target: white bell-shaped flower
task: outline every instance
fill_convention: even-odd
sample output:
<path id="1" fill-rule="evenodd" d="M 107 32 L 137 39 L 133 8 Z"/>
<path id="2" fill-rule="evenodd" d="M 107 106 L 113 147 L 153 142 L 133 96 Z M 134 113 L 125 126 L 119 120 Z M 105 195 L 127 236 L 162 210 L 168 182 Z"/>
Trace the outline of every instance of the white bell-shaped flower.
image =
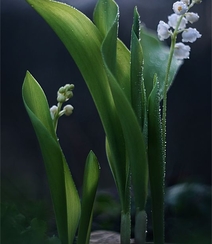
<path id="1" fill-rule="evenodd" d="M 186 13 L 188 9 L 187 5 L 183 2 L 182 1 L 178 1 L 174 3 L 173 6 L 173 11 L 178 15 L 182 15 Z"/>
<path id="2" fill-rule="evenodd" d="M 180 16 L 176 14 L 171 14 L 173 15 L 168 16 L 168 25 L 173 28 L 175 29 L 180 18 Z M 178 30 L 184 30 L 186 28 L 186 24 L 188 23 L 187 19 L 183 17 L 178 28 Z"/>
<path id="3" fill-rule="evenodd" d="M 198 21 L 199 17 L 199 15 L 197 13 L 189 12 L 185 14 L 186 19 L 192 24 L 197 21 Z"/>
<path id="4" fill-rule="evenodd" d="M 169 31 L 170 26 L 166 23 L 164 21 L 160 21 L 157 28 L 157 33 L 160 40 L 162 41 L 168 38 L 169 38 L 170 34 L 171 36 L 171 31 Z"/>
<path id="5" fill-rule="evenodd" d="M 178 59 L 188 59 L 190 54 L 190 46 L 186 45 L 181 42 L 180 43 L 176 43 L 175 45 L 174 56 Z"/>
<path id="6" fill-rule="evenodd" d="M 196 41 L 196 39 L 201 37 L 202 35 L 194 28 L 189 28 L 185 30 L 184 30 L 182 34 L 182 41 L 185 42 L 189 42 L 194 43 L 192 42 Z"/>
<path id="7" fill-rule="evenodd" d="M 68 116 L 72 114 L 73 113 L 73 109 L 74 109 L 72 105 L 68 105 L 64 106 L 63 110 L 65 115 Z"/>
<path id="8" fill-rule="evenodd" d="M 51 118 L 54 119 L 56 114 L 57 114 L 58 110 L 58 107 L 55 105 L 53 105 L 50 109 Z"/>

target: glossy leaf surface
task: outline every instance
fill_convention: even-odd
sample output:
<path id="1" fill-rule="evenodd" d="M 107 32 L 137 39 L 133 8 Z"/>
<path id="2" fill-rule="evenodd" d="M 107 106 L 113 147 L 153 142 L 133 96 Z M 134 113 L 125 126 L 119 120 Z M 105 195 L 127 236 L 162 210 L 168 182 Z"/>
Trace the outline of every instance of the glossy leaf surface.
<path id="1" fill-rule="evenodd" d="M 159 85 L 156 75 L 153 82 L 154 86 L 152 91 L 149 97 L 148 106 L 148 154 L 149 172 L 149 176 L 151 193 L 152 211 L 153 220 L 153 224 L 154 244 L 160 244 L 164 243 L 164 187 L 165 167 L 163 147 L 162 143 L 161 126 L 160 102 Z"/>
<path id="2" fill-rule="evenodd" d="M 155 74 L 157 74 L 159 83 L 159 90 L 160 100 L 163 98 L 164 84 L 169 54 L 169 48 L 162 43 L 152 31 L 147 30 L 143 27 L 141 30 L 140 38 L 140 42 L 143 48 L 144 64 L 144 80 L 147 93 L 147 97 L 149 96 L 153 88 L 152 80 L 153 80 Z M 173 58 L 169 75 L 169 78 L 168 87 L 170 87 L 178 70 L 182 64 L 182 61 L 178 60 L 174 57 Z"/>
<path id="3" fill-rule="evenodd" d="M 82 198 L 82 212 L 79 227 L 77 242 L 77 244 L 88 244 L 90 239 L 91 223 L 92 223 L 93 211 L 94 202 L 96 194 L 99 178 L 99 174 L 100 170 L 97 158 L 96 157 L 92 151 L 91 151 L 88 156 L 86 162 L 84 173 L 83 187 Z"/>
<path id="4" fill-rule="evenodd" d="M 81 210 L 79 197 L 70 172 L 54 131 L 52 120 L 50 114 L 48 102 L 42 89 L 29 72 L 27 72 L 24 82 L 22 91 L 23 101 L 37 136 L 42 153 L 46 170 L 48 180 L 56 218 L 58 233 L 62 244 L 72 243 L 73 241 L 78 224 Z"/>

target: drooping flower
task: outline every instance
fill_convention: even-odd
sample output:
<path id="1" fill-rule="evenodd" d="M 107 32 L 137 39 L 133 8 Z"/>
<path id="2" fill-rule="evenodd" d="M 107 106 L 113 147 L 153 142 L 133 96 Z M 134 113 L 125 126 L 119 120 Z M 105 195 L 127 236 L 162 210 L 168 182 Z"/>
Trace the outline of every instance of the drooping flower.
<path id="1" fill-rule="evenodd" d="M 201 37 L 202 35 L 194 28 L 187 28 L 189 29 L 185 29 L 182 34 L 182 41 L 185 42 L 189 42 L 194 43 L 192 42 L 196 41 L 196 39 Z"/>
<path id="2" fill-rule="evenodd" d="M 190 46 L 186 45 L 181 42 L 175 44 L 174 56 L 178 59 L 188 59 L 190 54 L 190 48 L 191 50 Z"/>
<path id="3" fill-rule="evenodd" d="M 64 114 L 67 116 L 71 115 L 73 113 L 73 109 L 74 109 L 72 105 L 66 105 L 65 107 L 64 105 L 63 111 L 64 109 Z"/>
<path id="4" fill-rule="evenodd" d="M 180 16 L 176 14 L 171 14 L 173 15 L 168 16 L 168 25 L 173 28 L 175 29 L 180 18 Z M 186 24 L 188 23 L 187 19 L 184 17 L 183 17 L 178 28 L 178 30 L 184 30 L 186 28 Z"/>
<path id="5" fill-rule="evenodd" d="M 182 15 L 186 13 L 188 9 L 187 5 L 182 1 L 178 1 L 174 3 L 173 6 L 173 11 L 178 15 Z"/>
<path id="6" fill-rule="evenodd" d="M 159 39 L 162 41 L 166 39 L 171 35 L 171 31 L 169 31 L 170 26 L 166 23 L 164 21 L 160 21 L 157 28 L 157 31 Z"/>
<path id="7" fill-rule="evenodd" d="M 58 111 L 58 107 L 55 105 L 53 105 L 50 109 L 51 118 L 54 120 L 55 116 Z"/>
<path id="8" fill-rule="evenodd" d="M 199 17 L 199 15 L 197 13 L 189 12 L 185 14 L 186 19 L 192 24 L 197 21 L 198 21 Z"/>

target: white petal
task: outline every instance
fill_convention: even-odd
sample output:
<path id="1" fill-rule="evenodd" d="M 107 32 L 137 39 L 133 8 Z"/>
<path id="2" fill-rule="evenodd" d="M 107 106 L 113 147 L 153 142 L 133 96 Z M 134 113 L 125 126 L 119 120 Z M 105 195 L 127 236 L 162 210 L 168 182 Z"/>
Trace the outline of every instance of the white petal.
<path id="1" fill-rule="evenodd" d="M 67 116 L 71 115 L 73 113 L 73 109 L 74 109 L 72 105 L 66 105 L 65 107 L 64 105 L 63 111 L 64 109 L 64 114 Z"/>
<path id="2" fill-rule="evenodd" d="M 170 26 L 166 23 L 164 21 L 160 21 L 157 28 L 157 31 L 159 39 L 162 41 L 166 39 L 170 36 L 171 32 L 169 30 Z"/>
<path id="3" fill-rule="evenodd" d="M 50 109 L 50 113 L 53 120 L 55 116 L 55 115 L 58 111 L 58 107 L 55 105 L 53 105 Z"/>
<path id="4" fill-rule="evenodd" d="M 198 21 L 199 17 L 199 15 L 197 13 L 189 12 L 188 13 L 187 12 L 185 16 L 188 21 L 192 24 L 197 21 Z"/>
<path id="5" fill-rule="evenodd" d="M 176 43 L 175 46 L 174 56 L 178 59 L 188 59 L 190 54 L 190 46 L 186 45 L 184 45 L 184 44 L 180 42 L 181 43 Z"/>
<path id="6" fill-rule="evenodd" d="M 180 18 L 180 16 L 176 14 L 171 14 L 173 15 L 168 16 L 168 22 L 169 26 L 170 26 L 175 29 Z M 188 23 L 187 19 L 183 17 L 180 24 L 178 28 L 178 30 L 184 30 L 186 28 L 186 24 Z"/>
<path id="7" fill-rule="evenodd" d="M 183 2 L 182 1 L 178 1 L 174 3 L 173 6 L 173 11 L 178 15 L 182 15 L 186 13 L 188 9 L 187 5 Z"/>
<path id="8" fill-rule="evenodd" d="M 190 4 L 190 0 L 181 0 L 181 2 L 182 2 L 188 6 Z"/>
<path id="9" fill-rule="evenodd" d="M 189 42 L 194 43 L 192 42 L 196 41 L 196 39 L 201 37 L 202 35 L 194 28 L 189 28 L 185 30 L 184 30 L 182 34 L 182 41 L 185 42 Z"/>

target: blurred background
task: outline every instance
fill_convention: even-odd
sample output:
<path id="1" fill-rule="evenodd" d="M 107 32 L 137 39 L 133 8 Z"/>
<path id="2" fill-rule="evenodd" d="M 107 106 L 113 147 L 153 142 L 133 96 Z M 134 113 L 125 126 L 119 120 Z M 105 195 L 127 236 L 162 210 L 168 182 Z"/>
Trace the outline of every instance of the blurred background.
<path id="1" fill-rule="evenodd" d="M 49 203 L 50 199 L 45 171 L 37 140 L 30 121 L 24 108 L 21 95 L 21 90 L 26 70 L 29 70 L 41 85 L 47 96 L 50 106 L 56 104 L 56 93 L 59 87 L 67 83 L 75 84 L 74 95 L 70 103 L 74 106 L 74 114 L 70 117 L 61 117 L 59 124 L 58 135 L 78 189 L 81 189 L 85 160 L 89 151 L 93 150 L 97 156 L 101 166 L 101 172 L 99 192 L 109 192 L 109 200 L 112 193 L 116 206 L 117 196 L 113 179 L 105 157 L 104 132 L 99 117 L 87 88 L 76 65 L 59 39 L 41 17 L 23 0 L 1 0 L 1 101 L 2 107 L 1 126 L 1 138 L 2 142 L 1 151 L 1 199 L 3 203 L 16 203 L 21 205 L 38 201 L 43 201 Z M 190 60 L 186 60 L 175 80 L 168 95 L 167 134 L 167 160 L 166 171 L 167 203 L 169 207 L 174 203 L 174 207 L 168 208 L 169 220 L 174 216 L 184 216 L 182 208 L 176 209 L 176 204 L 187 205 L 188 209 L 191 205 L 200 208 L 201 215 L 198 219 L 204 230 L 210 228 L 210 219 L 204 219 L 210 216 L 210 202 L 211 168 L 211 50 L 211 0 L 204 0 L 201 4 L 194 7 L 192 11 L 198 13 L 200 17 L 199 21 L 192 25 L 202 34 L 201 38 L 191 45 Z M 134 6 L 137 5 L 142 21 L 148 28 L 156 30 L 159 20 L 167 21 L 167 17 L 172 13 L 172 5 L 174 1 L 156 0 L 116 0 L 120 7 L 120 20 L 119 37 L 129 48 L 131 26 Z M 67 3 L 79 9 L 91 19 L 96 0 L 66 0 Z M 177 194 L 182 193 L 184 197 L 180 204 L 176 198 Z M 177 219 L 173 228 L 176 232 L 177 226 L 183 226 L 181 222 L 176 224 Z M 197 211 L 195 207 L 189 215 L 194 217 Z M 185 193 L 185 189 L 191 192 L 191 196 Z M 189 223 L 193 222 L 190 217 L 185 217 L 189 219 Z M 187 227 L 187 222 L 183 219 L 184 223 Z M 189 226 L 192 230 L 195 226 Z M 201 202 L 201 206 L 197 205 Z"/>

